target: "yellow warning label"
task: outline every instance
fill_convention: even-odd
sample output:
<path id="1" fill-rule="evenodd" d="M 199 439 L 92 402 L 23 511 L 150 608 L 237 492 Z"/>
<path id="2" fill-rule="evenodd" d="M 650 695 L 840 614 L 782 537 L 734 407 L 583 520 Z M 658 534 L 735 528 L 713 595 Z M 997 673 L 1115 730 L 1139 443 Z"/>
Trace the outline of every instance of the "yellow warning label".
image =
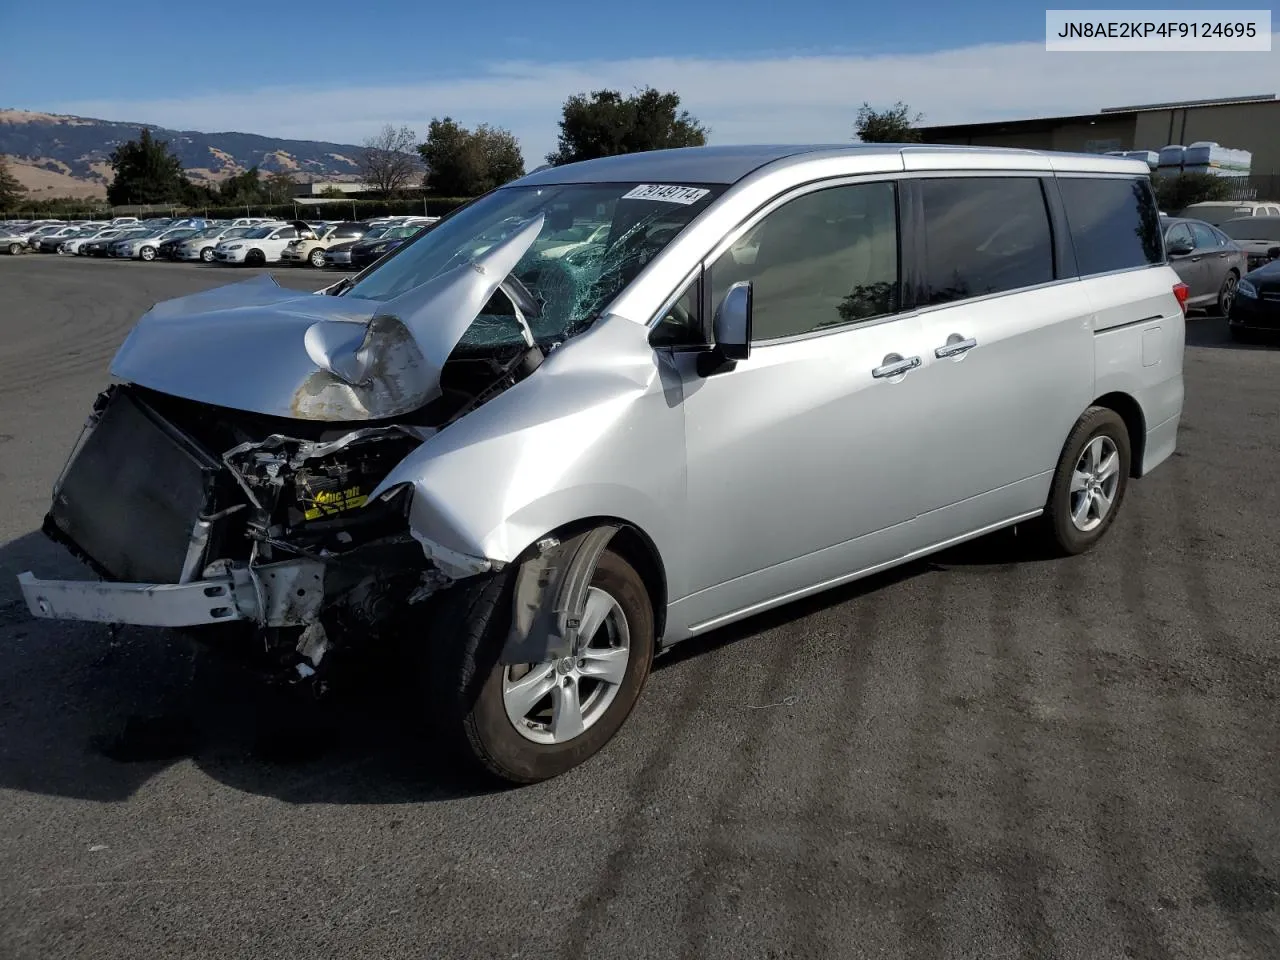
<path id="1" fill-rule="evenodd" d="M 367 497 L 362 495 L 359 487 L 352 487 L 344 490 L 318 491 L 310 500 L 304 512 L 305 519 L 312 520 L 360 507 L 366 503 Z"/>

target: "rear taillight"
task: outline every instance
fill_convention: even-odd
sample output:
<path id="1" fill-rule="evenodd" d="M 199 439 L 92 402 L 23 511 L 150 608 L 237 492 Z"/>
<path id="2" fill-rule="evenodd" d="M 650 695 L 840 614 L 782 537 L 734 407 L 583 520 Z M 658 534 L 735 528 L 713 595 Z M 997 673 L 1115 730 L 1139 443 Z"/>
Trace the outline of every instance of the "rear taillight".
<path id="1" fill-rule="evenodd" d="M 1180 307 L 1185 317 L 1187 311 L 1187 303 L 1189 295 L 1189 288 L 1187 284 L 1180 282 L 1172 286 L 1173 292 L 1178 301 Z"/>

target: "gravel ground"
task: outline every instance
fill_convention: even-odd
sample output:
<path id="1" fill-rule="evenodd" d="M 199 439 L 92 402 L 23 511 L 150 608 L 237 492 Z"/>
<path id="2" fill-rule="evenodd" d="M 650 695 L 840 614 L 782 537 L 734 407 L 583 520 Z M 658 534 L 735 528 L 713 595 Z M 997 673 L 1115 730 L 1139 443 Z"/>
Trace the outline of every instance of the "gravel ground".
<path id="1" fill-rule="evenodd" d="M 128 326 L 154 302 L 249 275 L 224 268 L 0 256 L 0 791 L 0 958 L 197 957 L 630 957 L 1261 958 L 1280 958 L 1280 347 L 1237 348 L 1215 318 L 1189 321 L 1187 410 L 1177 456 L 1130 490 L 1120 521 L 1095 553 L 1062 562 L 1025 559 L 1012 536 L 982 542 L 693 641 L 664 658 L 630 722 L 604 754 L 564 778 L 524 790 L 481 793 L 412 733 L 386 689 L 359 690 L 301 729 L 231 667 L 161 632 L 37 624 L 18 601 L 14 574 L 77 575 L 78 567 L 36 533 L 54 479 Z M 312 271 L 275 271 L 290 285 L 318 287 L 326 278 Z"/>

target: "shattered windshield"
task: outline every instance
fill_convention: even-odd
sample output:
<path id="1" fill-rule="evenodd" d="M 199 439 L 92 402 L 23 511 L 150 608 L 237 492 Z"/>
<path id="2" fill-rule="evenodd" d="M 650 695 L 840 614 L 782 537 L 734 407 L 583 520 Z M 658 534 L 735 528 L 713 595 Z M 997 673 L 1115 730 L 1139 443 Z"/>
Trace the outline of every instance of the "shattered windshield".
<path id="1" fill-rule="evenodd" d="M 634 278 L 642 268 L 720 195 L 724 186 L 642 184 L 633 182 L 509 187 L 499 189 L 454 214 L 359 278 L 343 295 L 379 301 L 390 300 L 480 255 L 542 214 L 545 220 L 537 239 L 513 271 L 539 305 L 538 315 L 527 318 L 533 336 L 542 344 L 568 338 L 591 322 Z M 460 346 L 498 346 L 522 342 L 520 328 L 505 294 L 496 294 L 460 341 Z"/>

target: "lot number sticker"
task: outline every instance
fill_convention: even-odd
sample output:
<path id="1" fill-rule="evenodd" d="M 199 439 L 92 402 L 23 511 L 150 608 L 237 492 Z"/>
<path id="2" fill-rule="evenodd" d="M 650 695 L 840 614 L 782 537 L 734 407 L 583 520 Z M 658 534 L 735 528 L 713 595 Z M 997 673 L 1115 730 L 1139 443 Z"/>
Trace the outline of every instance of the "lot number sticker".
<path id="1" fill-rule="evenodd" d="M 667 202 L 685 205 L 691 205 L 709 193 L 708 189 L 671 185 L 645 185 L 635 187 L 621 198 L 630 199 Z"/>

